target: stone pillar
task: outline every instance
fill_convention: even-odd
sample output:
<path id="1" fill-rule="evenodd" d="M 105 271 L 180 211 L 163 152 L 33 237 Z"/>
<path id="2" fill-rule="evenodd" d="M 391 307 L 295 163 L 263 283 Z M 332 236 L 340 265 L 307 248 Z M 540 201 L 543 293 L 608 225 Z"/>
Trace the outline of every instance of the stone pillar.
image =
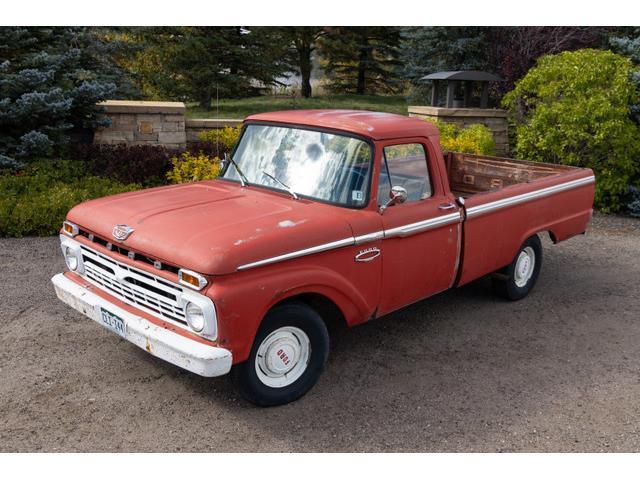
<path id="1" fill-rule="evenodd" d="M 94 135 L 94 143 L 103 144 L 153 145 L 162 146 L 173 149 L 178 149 L 186 147 L 185 113 L 186 109 L 185 104 L 180 102 L 131 101 L 113 100 L 108 100 L 98 104 L 105 109 L 105 113 L 111 120 L 110 126 L 97 129 Z"/>
<path id="2" fill-rule="evenodd" d="M 426 106 L 409 106 L 408 109 L 409 116 L 434 120 L 455 124 L 462 128 L 472 124 L 483 124 L 489 128 L 493 135 L 496 146 L 496 155 L 501 156 L 509 156 L 507 111 L 498 109 L 462 108 L 453 108 Z"/>

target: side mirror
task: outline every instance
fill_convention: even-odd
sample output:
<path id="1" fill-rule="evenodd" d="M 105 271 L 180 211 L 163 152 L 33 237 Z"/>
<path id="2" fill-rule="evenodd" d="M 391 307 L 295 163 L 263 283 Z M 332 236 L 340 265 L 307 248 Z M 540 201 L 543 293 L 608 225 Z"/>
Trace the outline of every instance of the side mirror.
<path id="1" fill-rule="evenodd" d="M 407 190 L 401 186 L 392 186 L 390 193 L 390 198 L 388 202 L 380 207 L 379 212 L 380 210 L 381 215 L 389 206 L 403 203 L 407 200 L 408 196 Z"/>

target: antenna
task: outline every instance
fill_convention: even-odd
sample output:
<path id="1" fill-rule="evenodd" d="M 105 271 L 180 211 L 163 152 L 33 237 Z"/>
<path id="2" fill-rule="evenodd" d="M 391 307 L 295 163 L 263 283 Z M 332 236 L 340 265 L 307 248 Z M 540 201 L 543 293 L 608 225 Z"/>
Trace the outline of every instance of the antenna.
<path id="1" fill-rule="evenodd" d="M 216 84 L 216 118 L 219 122 L 220 119 L 219 112 L 219 86 L 217 81 Z M 220 130 L 219 125 L 216 129 L 216 151 L 219 152 L 220 150 L 220 146 L 219 148 L 220 143 L 219 138 L 220 133 L 219 130 Z"/>

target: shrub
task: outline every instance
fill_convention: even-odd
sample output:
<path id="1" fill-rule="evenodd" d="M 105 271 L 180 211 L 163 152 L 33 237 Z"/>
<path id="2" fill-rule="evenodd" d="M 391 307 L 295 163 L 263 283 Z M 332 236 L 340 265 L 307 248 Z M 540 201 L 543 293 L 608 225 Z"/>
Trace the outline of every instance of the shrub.
<path id="1" fill-rule="evenodd" d="M 220 159 L 217 157 L 211 157 L 201 152 L 195 156 L 189 152 L 184 152 L 178 157 L 172 157 L 173 168 L 167 174 L 167 178 L 173 183 L 181 183 L 213 179 L 218 176 L 220 169 Z"/>
<path id="2" fill-rule="evenodd" d="M 437 121 L 427 120 L 433 123 L 438 127 L 440 135 L 440 143 L 443 150 L 448 151 L 474 154 L 495 155 L 495 144 L 492 133 L 485 125 L 479 124 L 474 124 L 462 129 L 454 124 Z"/>
<path id="3" fill-rule="evenodd" d="M 516 124 L 516 153 L 518 157 L 539 161 L 593 168 L 596 175 L 596 206 L 604 211 L 619 211 L 623 206 L 621 198 L 640 171 L 640 128 L 630 119 L 630 106 L 639 102 L 639 94 L 631 79 L 635 71 L 630 60 L 611 52 L 587 49 L 542 57 L 538 62 L 504 99 L 503 103 L 509 110 Z"/>
<path id="4" fill-rule="evenodd" d="M 74 147 L 72 154 L 73 158 L 85 161 L 88 172 L 94 175 L 109 177 L 124 183 L 139 183 L 146 186 L 153 186 L 164 184 L 166 175 L 171 166 L 170 160 L 172 152 L 160 146 L 145 145 L 131 146 L 122 144 L 116 145 L 107 145 L 81 144 Z"/>
<path id="5" fill-rule="evenodd" d="M 205 130 L 199 133 L 198 137 L 202 142 L 206 142 L 214 146 L 216 156 L 222 157 L 224 154 L 232 151 L 239 137 L 241 130 L 241 126 L 236 127 L 225 127 L 221 129 L 217 129 Z"/>
<path id="6" fill-rule="evenodd" d="M 51 235 L 57 233 L 68 211 L 75 205 L 86 200 L 137 189 L 141 186 L 134 184 L 126 185 L 109 179 L 84 175 L 83 165 L 78 162 L 63 161 L 61 162 L 38 162 L 19 174 L 0 176 L 0 191 L 4 192 L 0 199 L 0 236 L 21 237 L 27 235 Z"/>

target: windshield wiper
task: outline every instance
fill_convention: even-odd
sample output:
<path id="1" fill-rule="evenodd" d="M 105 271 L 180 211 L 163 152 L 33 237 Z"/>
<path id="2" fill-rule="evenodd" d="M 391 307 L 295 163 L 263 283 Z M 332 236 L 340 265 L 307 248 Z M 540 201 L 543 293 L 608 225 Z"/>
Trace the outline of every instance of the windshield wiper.
<path id="1" fill-rule="evenodd" d="M 293 198 L 297 200 L 299 198 L 297 194 L 287 185 L 271 174 L 267 172 L 264 170 L 262 170 L 262 173 L 280 185 L 285 188 L 285 189 Z"/>
<path id="2" fill-rule="evenodd" d="M 240 182 L 243 187 L 248 186 L 249 182 L 247 178 L 242 171 L 238 165 L 232 157 L 226 153 L 225 153 L 224 157 L 225 161 L 229 161 L 235 168 L 240 177 Z"/>

